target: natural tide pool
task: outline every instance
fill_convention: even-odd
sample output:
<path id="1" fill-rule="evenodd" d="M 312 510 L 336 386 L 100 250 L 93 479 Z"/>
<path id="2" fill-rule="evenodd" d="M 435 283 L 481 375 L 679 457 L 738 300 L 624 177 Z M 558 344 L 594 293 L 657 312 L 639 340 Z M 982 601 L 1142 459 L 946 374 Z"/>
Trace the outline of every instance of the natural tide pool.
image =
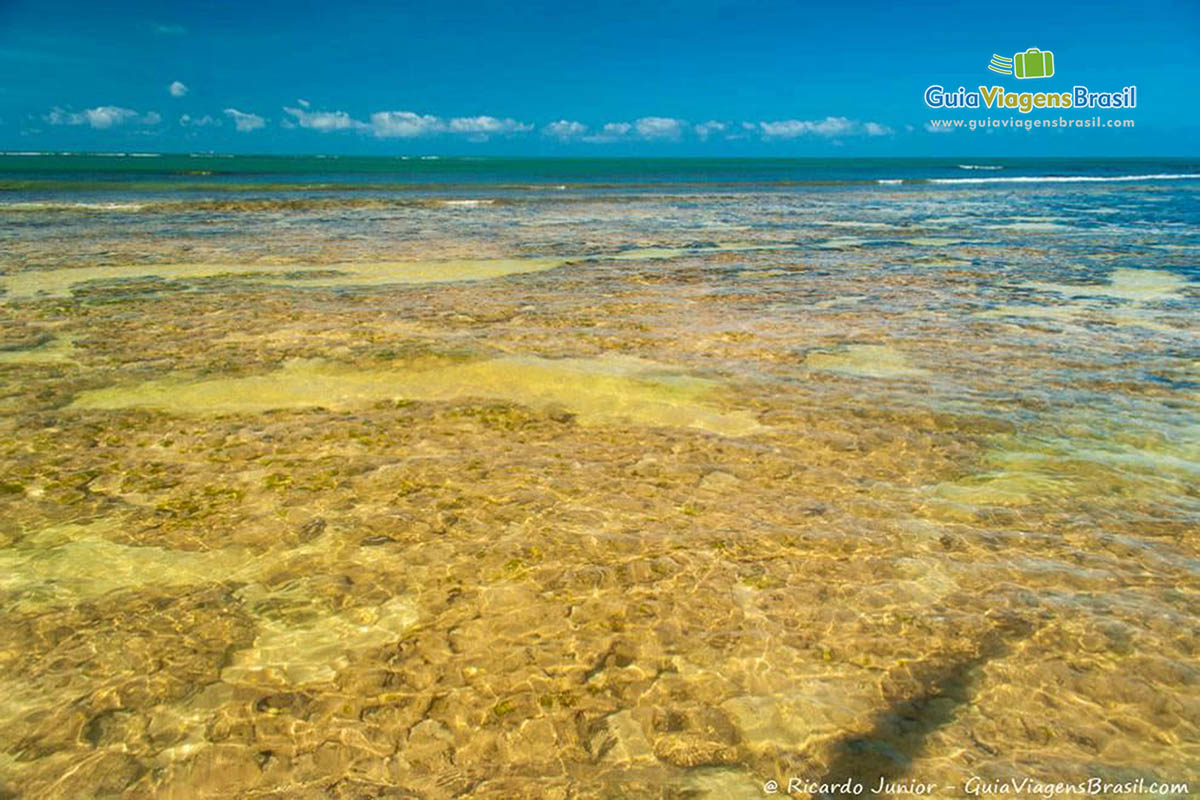
<path id="1" fill-rule="evenodd" d="M 1200 492 L 1200 284 L 1196 182 L 987 186 L 951 184 L 528 191 L 398 202 L 386 193 L 297 204 L 284 187 L 213 202 L 126 193 L 92 209 L 34 197 L 1 212 L 0 315 L 0 794 L 35 797 L 761 797 L 766 780 L 877 784 L 936 783 L 939 797 L 962 797 L 966 782 L 1194 781 L 1200 770 Z"/>

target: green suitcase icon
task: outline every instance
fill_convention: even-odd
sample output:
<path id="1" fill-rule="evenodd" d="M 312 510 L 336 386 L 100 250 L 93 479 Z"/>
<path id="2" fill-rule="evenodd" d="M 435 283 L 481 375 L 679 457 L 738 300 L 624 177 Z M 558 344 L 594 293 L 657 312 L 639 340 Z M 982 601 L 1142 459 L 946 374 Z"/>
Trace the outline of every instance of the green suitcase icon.
<path id="1" fill-rule="evenodd" d="M 1054 60 L 1052 51 L 1041 51 L 1036 48 L 1030 48 L 1023 53 L 1014 54 L 1014 74 L 1019 79 L 1051 77 L 1054 73 Z"/>

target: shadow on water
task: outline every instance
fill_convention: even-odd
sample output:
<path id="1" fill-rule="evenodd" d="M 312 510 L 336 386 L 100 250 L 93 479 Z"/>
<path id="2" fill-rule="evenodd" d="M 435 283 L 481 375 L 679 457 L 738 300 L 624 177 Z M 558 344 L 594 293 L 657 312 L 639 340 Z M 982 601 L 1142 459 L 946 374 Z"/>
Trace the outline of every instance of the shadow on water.
<path id="1" fill-rule="evenodd" d="M 830 795 L 817 795 L 824 800 L 842 800 L 859 797 L 888 797 L 887 785 L 904 780 L 913 762 L 923 753 L 929 736 L 953 721 L 960 707 L 968 702 L 975 687 L 978 670 L 989 662 L 1008 654 L 1013 642 L 1028 638 L 1034 628 L 1028 621 L 1016 618 L 1004 618 L 989 628 L 972 649 L 960 657 L 949 656 L 935 657 L 909 666 L 911 673 L 907 680 L 917 683 L 914 691 L 901 694 L 873 718 L 871 729 L 866 733 L 847 736 L 835 743 L 833 761 L 819 783 L 831 786 L 848 786 L 862 790 Z M 874 793 L 883 781 L 885 789 L 880 794 Z"/>

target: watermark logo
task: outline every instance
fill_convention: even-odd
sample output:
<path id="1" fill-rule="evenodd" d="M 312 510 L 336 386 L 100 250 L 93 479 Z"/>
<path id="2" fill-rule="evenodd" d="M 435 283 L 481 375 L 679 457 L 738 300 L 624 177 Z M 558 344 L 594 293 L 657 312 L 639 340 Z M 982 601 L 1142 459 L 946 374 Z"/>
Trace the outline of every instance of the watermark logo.
<path id="1" fill-rule="evenodd" d="M 1040 91 L 1010 91 L 999 85 L 979 85 L 974 91 L 960 85 L 956 90 L 949 90 L 941 84 L 932 84 L 925 90 L 924 99 L 927 107 L 937 109 L 975 109 L 1012 110 L 1022 114 L 1064 109 L 1132 109 L 1137 107 L 1137 86 L 1129 85 L 1115 91 L 1093 91 L 1085 85 L 1078 84 L 1058 87 L 1048 86 Z M 1021 79 L 1038 79 L 1051 78 L 1056 75 L 1056 60 L 1053 52 L 1032 47 L 1024 51 L 1015 53 L 1011 58 L 997 54 L 992 55 L 987 67 L 992 72 Z"/>
<path id="2" fill-rule="evenodd" d="M 1025 51 L 1014 54 L 1012 58 L 993 54 L 989 63 L 988 69 L 999 74 L 1012 75 L 1019 79 L 1047 78 L 1055 75 L 1055 64 L 1053 52 L 1040 50 L 1036 48 L 1030 48 Z"/>

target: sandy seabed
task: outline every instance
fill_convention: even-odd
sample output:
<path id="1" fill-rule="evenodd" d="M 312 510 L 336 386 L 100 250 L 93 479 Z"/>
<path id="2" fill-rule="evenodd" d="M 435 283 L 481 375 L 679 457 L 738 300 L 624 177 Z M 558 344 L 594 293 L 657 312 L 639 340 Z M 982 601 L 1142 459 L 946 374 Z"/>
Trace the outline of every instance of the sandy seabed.
<path id="1" fill-rule="evenodd" d="M 57 207 L 8 219 L 0 312 L 0 795 L 16 797 L 295 798 L 340 797 L 761 798 L 765 782 L 852 786 L 842 797 L 922 782 L 938 797 L 967 797 L 966 782 L 1193 781 L 1200 775 L 1200 541 L 1200 303 L 1194 227 L 1140 224 L 1141 203 L 1170 204 L 1178 191 L 1079 187 L 1024 190 L 997 203 L 985 190 L 567 198 L 553 202 L 299 211 L 262 205 L 206 216 L 132 208 L 91 215 Z"/>

